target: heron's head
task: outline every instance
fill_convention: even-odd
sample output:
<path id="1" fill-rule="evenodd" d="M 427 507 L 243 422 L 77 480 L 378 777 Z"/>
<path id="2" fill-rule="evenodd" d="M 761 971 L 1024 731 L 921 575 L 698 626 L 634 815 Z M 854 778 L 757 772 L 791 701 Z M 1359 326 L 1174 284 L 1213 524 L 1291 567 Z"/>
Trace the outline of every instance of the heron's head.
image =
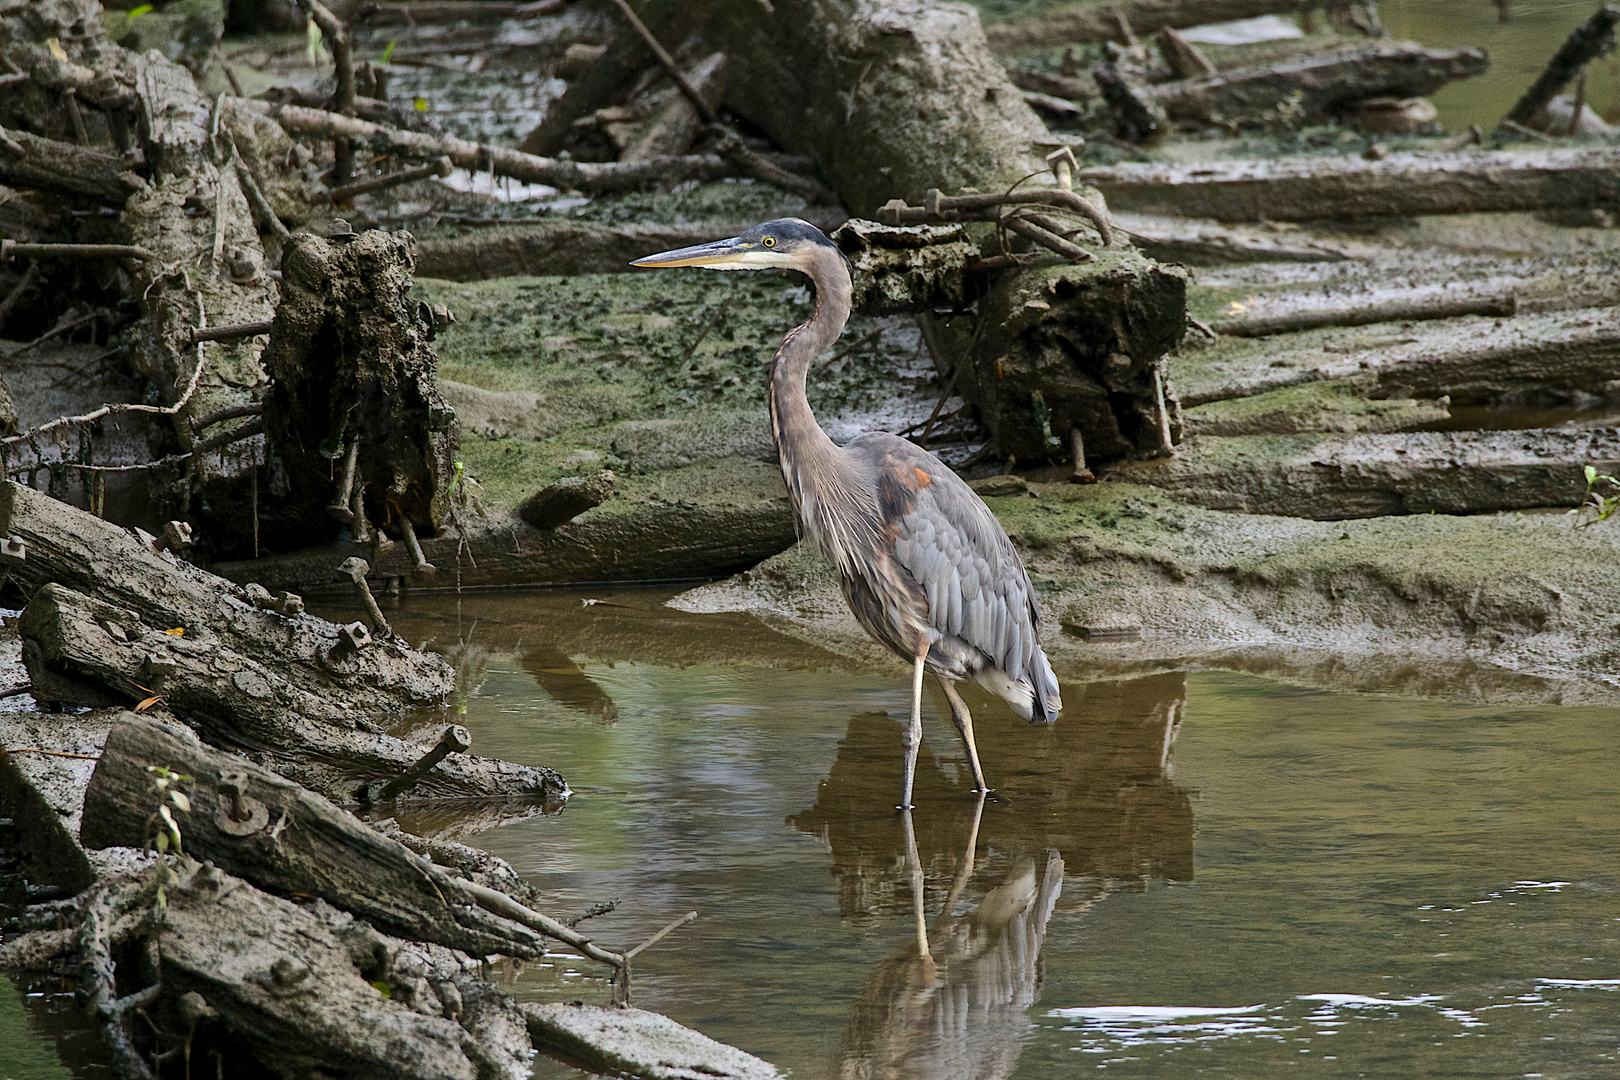
<path id="1" fill-rule="evenodd" d="M 782 218 L 757 225 L 732 238 L 655 254 L 633 261 L 630 265 L 650 268 L 695 266 L 721 270 L 754 270 L 785 268 L 808 272 L 813 260 L 830 253 L 842 256 L 836 245 L 814 226 L 798 218 Z"/>

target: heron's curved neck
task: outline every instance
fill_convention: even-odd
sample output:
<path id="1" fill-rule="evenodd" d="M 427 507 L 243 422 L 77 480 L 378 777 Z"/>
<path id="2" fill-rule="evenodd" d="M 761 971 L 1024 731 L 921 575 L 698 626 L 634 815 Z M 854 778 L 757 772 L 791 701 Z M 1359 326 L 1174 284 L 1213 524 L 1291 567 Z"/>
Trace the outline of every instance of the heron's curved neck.
<path id="1" fill-rule="evenodd" d="M 771 366 L 768 397 L 773 433 L 785 473 L 792 488 L 794 467 L 814 458 L 835 457 L 839 451 L 818 424 L 808 403 L 805 387 L 807 372 L 812 361 L 841 334 L 851 309 L 852 285 L 846 264 L 838 252 L 816 247 L 805 270 L 815 285 L 816 304 L 812 318 L 789 333 L 780 345 Z"/>

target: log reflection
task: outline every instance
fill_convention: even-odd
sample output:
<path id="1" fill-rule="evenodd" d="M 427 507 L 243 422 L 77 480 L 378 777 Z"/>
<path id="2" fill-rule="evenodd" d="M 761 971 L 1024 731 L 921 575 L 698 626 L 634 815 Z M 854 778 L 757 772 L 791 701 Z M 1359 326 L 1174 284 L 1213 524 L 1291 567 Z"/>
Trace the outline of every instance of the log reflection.
<path id="1" fill-rule="evenodd" d="M 814 806 L 789 822 L 829 844 L 843 916 L 906 913 L 917 931 L 902 951 L 878 964 L 850 1010 L 841 1075 L 847 1078 L 1000 1078 L 1011 1074 L 1031 1030 L 1025 1012 L 1037 999 L 1047 921 L 1054 910 L 1081 911 L 1116 889 L 1143 889 L 1150 878 L 1188 881 L 1193 875 L 1193 819 L 1188 792 L 1171 782 L 1171 753 L 1185 705 L 1185 677 L 1177 673 L 1065 688 L 1066 714 L 1054 727 L 1032 727 L 1002 711 L 973 702 L 986 770 L 997 790 L 987 799 L 973 796 L 965 762 L 933 757 L 927 738 L 919 757 L 915 813 L 895 814 L 892 799 L 902 726 L 884 713 L 855 716 Z M 941 743 L 937 726 L 933 742 L 960 754 L 959 743 Z"/>
<path id="2" fill-rule="evenodd" d="M 584 671 L 577 663 L 554 646 L 536 645 L 526 647 L 520 664 L 558 704 L 604 723 L 614 723 L 619 717 L 618 705 Z"/>

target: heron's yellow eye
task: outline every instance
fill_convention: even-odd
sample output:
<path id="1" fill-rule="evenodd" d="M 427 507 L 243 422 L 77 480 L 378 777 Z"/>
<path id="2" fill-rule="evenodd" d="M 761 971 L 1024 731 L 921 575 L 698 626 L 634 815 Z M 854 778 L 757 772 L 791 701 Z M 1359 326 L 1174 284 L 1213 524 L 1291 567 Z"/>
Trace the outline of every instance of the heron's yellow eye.
<path id="1" fill-rule="evenodd" d="M 774 237 L 767 236 L 763 240 L 763 245 L 768 248 L 774 247 L 776 242 Z"/>

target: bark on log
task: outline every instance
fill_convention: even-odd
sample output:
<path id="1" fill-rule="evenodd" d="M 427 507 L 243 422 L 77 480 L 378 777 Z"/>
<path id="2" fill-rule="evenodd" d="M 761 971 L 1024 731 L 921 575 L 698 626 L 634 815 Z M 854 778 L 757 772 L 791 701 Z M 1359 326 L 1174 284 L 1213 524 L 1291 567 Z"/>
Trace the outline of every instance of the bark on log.
<path id="1" fill-rule="evenodd" d="M 146 184 L 123 159 L 99 150 L 37 136 L 21 131 L 6 131 L 7 141 L 21 148 L 24 153 L 18 154 L 0 143 L 0 183 L 23 190 L 33 189 L 80 197 L 112 207 L 122 207 L 130 195 L 145 188 Z"/>
<path id="2" fill-rule="evenodd" d="M 530 1045 L 512 1002 L 478 973 L 475 960 L 430 945 L 411 947 L 318 900 L 305 905 L 262 892 L 238 877 L 195 863 L 167 888 L 164 915 L 153 936 L 161 997 L 151 1010 L 164 1030 L 185 1031 L 195 1024 L 199 1047 L 215 1036 L 226 1076 L 256 1067 L 233 1059 L 244 1052 L 257 1059 L 256 1068 L 289 1080 L 326 1072 L 341 1062 L 342 1075 L 360 1080 L 521 1080 L 529 1074 Z M 150 880 L 115 880 L 102 887 L 129 908 L 150 909 Z M 181 998 L 194 993 L 201 997 L 203 1018 L 185 1013 Z M 127 925 L 113 938 L 136 936 Z"/>
<path id="3" fill-rule="evenodd" d="M 201 326 L 265 321 L 274 313 L 268 277 L 236 282 L 228 267 L 237 259 L 258 267 L 265 264 L 263 247 L 235 168 L 210 133 L 210 103 L 197 89 L 190 73 L 153 52 L 132 59 L 143 116 L 144 150 L 153 167 L 152 186 L 132 197 L 123 210 L 132 243 L 156 252 L 159 258 L 141 263 L 135 274 L 135 295 L 141 297 L 145 314 L 130 334 L 134 364 L 157 388 L 163 405 L 178 402 L 200 364 L 204 369 L 195 391 L 174 419 L 176 433 L 187 450 L 194 444 L 189 419 L 253 400 L 266 379 L 259 361 L 262 338 L 192 346 L 188 331 Z M 188 516 L 197 524 L 228 526 L 231 508 L 248 503 L 253 463 L 262 453 L 259 439 L 222 452 L 194 457 L 190 471 Z"/>
<path id="4" fill-rule="evenodd" d="M 328 797 L 340 801 L 366 801 L 420 760 L 429 748 L 382 733 L 353 714 L 338 694 L 322 695 L 299 689 L 258 659 L 223 647 L 203 626 L 181 623 L 182 635 L 143 622 L 132 610 L 97 600 L 55 583 L 36 591 L 18 624 L 30 677 L 47 686 L 51 675 L 93 686 L 113 700 L 131 704 L 152 693 L 213 744 L 228 747 Z M 564 796 L 567 785 L 552 771 L 461 754 L 441 760 L 411 791 L 412 797 Z M 356 654 L 336 647 L 326 655 L 323 666 L 341 671 Z"/>
<path id="5" fill-rule="evenodd" d="M 1575 30 L 1555 55 L 1538 79 L 1515 104 L 1503 120 L 1529 126 L 1589 61 L 1612 52 L 1616 46 L 1616 26 L 1620 21 L 1620 5 L 1609 4 L 1602 7 L 1584 24 Z"/>
<path id="6" fill-rule="evenodd" d="M 371 231 L 339 235 L 332 242 L 302 233 L 290 239 L 283 259 L 282 298 L 263 360 L 274 381 L 265 400 L 265 426 L 276 461 L 270 509 L 260 509 L 262 542 L 276 548 L 304 546 L 336 535 L 341 523 L 351 524 L 357 540 L 367 535 L 367 520 L 401 534 L 409 528 L 435 534 L 448 514 L 456 445 L 454 414 L 437 389 L 433 314 L 422 304 L 405 298 L 414 272 L 414 241 L 408 234 Z M 238 544 L 238 555 L 253 550 Z"/>
<path id="7" fill-rule="evenodd" d="M 1163 381 L 1163 356 L 1181 340 L 1185 326 L 1185 276 L 1177 270 L 1156 264 L 1135 252 L 1106 249 L 1091 263 L 1020 272 L 1001 281 L 980 306 L 983 332 L 976 335 L 958 376 L 958 388 L 989 428 L 1000 450 L 1023 461 L 1068 457 L 1073 431 L 1081 431 L 1088 461 L 1167 452 L 1180 435 L 1179 407 Z"/>
<path id="8" fill-rule="evenodd" d="M 1329 379 L 1365 377 L 1376 381 L 1377 393 L 1391 396 L 1436 399 L 1448 395 L 1454 404 L 1564 404 L 1587 395 L 1611 395 L 1620 365 L 1620 308 L 1573 309 L 1553 314 L 1523 315 L 1507 320 L 1473 317 L 1419 324 L 1403 331 L 1398 339 L 1328 352 L 1322 349 L 1279 351 L 1274 346 L 1265 350 L 1264 359 L 1248 364 L 1223 363 L 1204 367 L 1193 354 L 1179 365 L 1175 383 L 1185 405 L 1256 395 L 1278 388 Z"/>
<path id="9" fill-rule="evenodd" d="M 1341 262 L 1353 257 L 1343 244 L 1318 238 L 1281 235 L 1267 230 L 1225 225 L 1207 219 L 1191 220 L 1156 215 L 1115 213 L 1114 223 L 1144 255 L 1166 262 L 1177 262 L 1195 266 L 1216 266 L 1240 263 L 1299 262 Z"/>
<path id="10" fill-rule="evenodd" d="M 1620 147 L 1467 153 L 1394 153 L 1373 162 L 1360 157 L 1207 162 L 1194 165 L 1125 165 L 1081 170 L 1077 178 L 1101 188 L 1112 209 L 1229 221 L 1292 221 L 1355 217 L 1606 207 L 1620 206 Z"/>
<path id="11" fill-rule="evenodd" d="M 1407 42 L 1378 42 L 1298 57 L 1277 64 L 1227 70 L 1215 74 L 1145 88 L 1145 95 L 1172 120 L 1210 123 L 1214 121 L 1317 124 L 1335 118 L 1344 107 L 1361 99 L 1390 96 L 1403 98 L 1428 95 L 1448 83 L 1482 74 L 1490 62 L 1482 49 L 1429 49 Z"/>
<path id="12" fill-rule="evenodd" d="M 620 157 L 620 161 L 640 161 L 687 153 L 703 121 L 694 105 L 680 91 L 674 91 L 652 111 L 645 122 L 630 128 L 628 140 Z M 713 53 L 685 73 L 686 80 L 712 109 L 717 108 L 724 96 L 726 81 L 726 59 L 723 53 Z"/>
<path id="13" fill-rule="evenodd" d="M 1332 326 L 1358 326 L 1386 322 L 1434 320 L 1472 315 L 1491 316 L 1513 316 L 1517 309 L 1516 298 L 1510 294 L 1472 294 L 1456 289 L 1415 290 L 1405 297 L 1384 298 L 1380 302 L 1352 304 L 1336 307 L 1253 312 L 1238 316 L 1210 321 L 1209 325 L 1215 332 L 1231 336 L 1260 337 Z"/>
<path id="14" fill-rule="evenodd" d="M 763 5 L 754 0 L 706 0 L 711 14 L 705 41 L 726 53 L 729 68 L 728 107 L 764 129 L 784 150 L 807 154 L 853 214 L 869 216 L 891 198 L 918 200 L 929 187 L 952 193 L 967 185 L 988 191 L 1044 169 L 1033 143 L 1047 137 L 1046 129 L 989 51 L 974 8 L 931 1 L 899 6 L 867 0 L 819 0 L 805 5 Z"/>
<path id="15" fill-rule="evenodd" d="M 1176 498 L 1217 510 L 1329 520 L 1425 513 L 1462 514 L 1547 507 L 1574 508 L 1581 503 L 1585 486 L 1583 466 L 1594 465 L 1601 474 L 1620 470 L 1620 432 L 1552 430 L 1406 433 L 1391 435 L 1265 435 L 1189 440 L 1172 459 L 1122 463 L 1108 470 L 1108 479 L 1158 486 L 1175 492 Z"/>
<path id="16" fill-rule="evenodd" d="M 1003 54 L 1050 47 L 1054 43 L 1097 43 L 1121 39 L 1120 19 L 1125 20 L 1135 34 L 1145 36 L 1165 27 L 1182 28 L 1271 14 L 1296 14 L 1304 6 L 1300 0 L 1131 0 L 1125 4 L 1109 0 L 1084 0 L 1047 9 L 1035 16 L 986 26 L 985 33 L 991 47 Z"/>
<path id="17" fill-rule="evenodd" d="M 312 616 L 290 618 L 254 607 L 240 587 L 168 555 L 157 553 L 126 530 L 17 483 L 0 483 L 0 535 L 26 544 L 25 558 L 0 557 L 12 581 L 30 593 L 51 582 L 107 600 L 135 614 L 145 625 L 165 630 L 180 627 L 225 651 L 250 657 L 297 693 L 315 696 L 334 694 L 358 717 L 376 716 L 443 701 L 453 686 L 453 673 L 440 657 L 416 652 L 395 641 L 375 641 L 372 647 L 351 655 L 339 669 L 323 666 L 322 660 L 338 642 L 340 627 Z"/>
<path id="18" fill-rule="evenodd" d="M 736 166 L 715 155 L 689 155 L 636 162 L 591 163 L 553 159 L 450 137 L 440 137 L 395 129 L 360 119 L 314 109 L 233 98 L 234 106 L 256 111 L 277 121 L 288 132 L 336 137 L 340 135 L 367 140 L 375 153 L 397 152 L 430 159 L 448 155 L 456 165 L 476 171 L 488 171 L 525 182 L 545 184 L 595 193 L 634 190 L 650 184 L 715 179 L 738 174 Z"/>
<path id="19" fill-rule="evenodd" d="M 190 732 L 126 712 L 112 728 L 86 792 L 80 836 L 86 847 L 141 846 L 148 837 L 153 804 L 149 766 L 160 766 L 195 777 L 187 786 L 191 810 L 178 816 L 186 853 L 274 893 L 314 895 L 391 933 L 421 941 L 431 941 L 479 956 L 494 954 L 534 957 L 545 955 L 541 939 L 534 931 L 484 911 L 462 891 L 458 878 L 310 791 L 236 755 L 203 746 Z"/>

